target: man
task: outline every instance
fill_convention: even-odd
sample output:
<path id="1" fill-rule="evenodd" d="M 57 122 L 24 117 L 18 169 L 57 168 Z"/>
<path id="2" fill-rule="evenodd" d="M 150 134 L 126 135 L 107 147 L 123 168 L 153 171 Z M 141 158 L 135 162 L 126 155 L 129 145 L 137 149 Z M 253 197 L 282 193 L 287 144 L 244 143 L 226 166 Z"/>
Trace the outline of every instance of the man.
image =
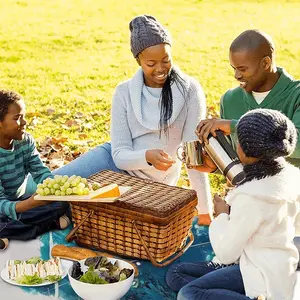
<path id="1" fill-rule="evenodd" d="M 264 33 L 257 30 L 247 30 L 240 34 L 232 43 L 230 47 L 229 57 L 230 63 L 234 71 L 235 77 L 240 83 L 239 87 L 229 90 L 223 95 L 220 105 L 220 113 L 221 119 L 210 119 L 202 120 L 197 127 L 196 131 L 200 141 L 204 144 L 208 142 L 207 138 L 210 133 L 215 136 L 215 131 L 219 129 L 226 135 L 230 135 L 233 147 L 235 148 L 237 139 L 236 130 L 236 125 L 240 117 L 248 111 L 257 108 L 267 108 L 281 111 L 284 114 L 293 122 L 298 130 L 298 139 L 295 151 L 286 159 L 291 163 L 300 168 L 300 81 L 296 81 L 282 68 L 277 67 L 275 61 L 275 48 L 272 39 Z M 212 172 L 216 170 L 214 163 L 206 156 L 204 160 L 204 166 L 198 167 L 196 169 L 203 172 Z M 214 204 L 216 206 L 224 204 L 222 199 L 215 197 Z M 300 252 L 300 237 L 295 237 L 295 243 Z"/>
<path id="2" fill-rule="evenodd" d="M 201 142 L 208 143 L 207 138 L 209 133 L 215 136 L 215 131 L 218 129 L 222 130 L 227 136 L 229 134 L 234 148 L 236 144 L 236 125 L 239 118 L 248 111 L 257 108 L 266 108 L 278 110 L 285 114 L 288 118 L 292 120 L 298 130 L 300 129 L 300 81 L 296 81 L 283 69 L 276 66 L 275 59 L 275 49 L 272 39 L 264 33 L 257 30 L 247 30 L 239 35 L 231 44 L 229 56 L 231 66 L 234 70 L 235 77 L 240 83 L 239 87 L 227 91 L 223 96 L 221 100 L 221 119 L 208 119 L 201 121 L 197 127 L 198 136 Z M 299 130 L 298 132 L 298 142 L 295 152 L 287 159 L 294 165 L 300 167 L 300 147 Z M 210 171 L 214 171 L 215 167 L 211 164 Z M 198 171 L 206 171 L 205 169 L 200 167 Z"/>

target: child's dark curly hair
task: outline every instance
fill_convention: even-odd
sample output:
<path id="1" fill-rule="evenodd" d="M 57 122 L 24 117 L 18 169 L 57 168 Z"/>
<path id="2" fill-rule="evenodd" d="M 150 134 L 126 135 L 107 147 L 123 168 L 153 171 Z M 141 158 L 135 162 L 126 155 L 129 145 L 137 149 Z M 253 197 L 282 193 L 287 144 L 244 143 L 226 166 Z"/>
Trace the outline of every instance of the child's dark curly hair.
<path id="1" fill-rule="evenodd" d="M 18 101 L 22 99 L 22 97 L 18 94 L 12 91 L 0 90 L 0 121 L 3 121 L 5 116 L 8 112 L 9 106 Z"/>

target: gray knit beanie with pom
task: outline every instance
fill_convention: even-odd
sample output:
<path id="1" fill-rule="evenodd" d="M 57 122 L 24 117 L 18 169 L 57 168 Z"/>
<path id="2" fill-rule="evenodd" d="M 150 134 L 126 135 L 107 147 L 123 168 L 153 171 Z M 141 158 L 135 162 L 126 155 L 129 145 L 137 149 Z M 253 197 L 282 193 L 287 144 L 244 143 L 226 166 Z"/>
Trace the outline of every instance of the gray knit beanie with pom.
<path id="1" fill-rule="evenodd" d="M 297 140 L 297 131 L 294 125 L 285 115 L 278 111 L 269 109 L 255 109 L 244 114 L 240 119 L 237 125 L 237 134 L 240 145 L 247 157 L 250 157 L 271 159 L 292 154 L 295 148 Z"/>
<path id="2" fill-rule="evenodd" d="M 163 28 L 163 27 L 153 16 L 147 15 L 136 16 L 130 23 L 129 26 L 131 33 L 130 39 L 131 47 L 131 51 L 136 59 L 138 54 L 142 52 L 146 48 L 160 44 L 167 44 L 171 45 L 171 38 L 167 30 Z"/>

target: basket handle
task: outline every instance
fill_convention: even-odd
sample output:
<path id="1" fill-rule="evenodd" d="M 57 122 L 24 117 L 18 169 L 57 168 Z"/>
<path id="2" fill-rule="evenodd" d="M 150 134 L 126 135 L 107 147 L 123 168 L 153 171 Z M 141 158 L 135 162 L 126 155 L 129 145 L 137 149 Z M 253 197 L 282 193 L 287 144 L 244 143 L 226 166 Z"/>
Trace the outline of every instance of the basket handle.
<path id="1" fill-rule="evenodd" d="M 77 226 L 72 229 L 66 237 L 65 240 L 68 242 L 70 242 L 76 238 L 75 236 L 74 236 L 77 231 L 82 224 L 94 213 L 94 210 L 91 210 L 78 224 Z"/>
<path id="2" fill-rule="evenodd" d="M 135 221 L 132 221 L 132 223 L 137 233 L 148 256 L 152 264 L 157 267 L 164 267 L 168 265 L 174 261 L 186 252 L 187 249 L 193 244 L 194 240 L 194 236 L 191 230 L 189 232 L 188 236 L 190 240 L 188 244 L 185 245 L 185 247 L 178 251 L 178 253 L 173 257 L 164 261 L 159 263 L 154 259 L 147 246 L 141 235 L 141 234 L 135 223 Z"/>

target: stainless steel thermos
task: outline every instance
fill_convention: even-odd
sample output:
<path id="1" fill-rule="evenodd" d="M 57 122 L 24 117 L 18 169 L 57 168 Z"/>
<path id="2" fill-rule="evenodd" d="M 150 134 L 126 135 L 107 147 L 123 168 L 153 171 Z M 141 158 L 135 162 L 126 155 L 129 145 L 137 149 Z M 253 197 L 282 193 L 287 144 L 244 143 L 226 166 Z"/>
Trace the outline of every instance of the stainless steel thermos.
<path id="1" fill-rule="evenodd" d="M 215 137 L 210 134 L 208 138 L 209 143 L 204 145 L 204 149 L 217 166 L 224 176 L 226 176 L 229 181 L 234 185 L 241 183 L 245 179 L 245 175 L 243 170 L 243 166 L 240 161 L 236 153 L 233 149 L 227 138 L 222 131 L 218 130 Z"/>

